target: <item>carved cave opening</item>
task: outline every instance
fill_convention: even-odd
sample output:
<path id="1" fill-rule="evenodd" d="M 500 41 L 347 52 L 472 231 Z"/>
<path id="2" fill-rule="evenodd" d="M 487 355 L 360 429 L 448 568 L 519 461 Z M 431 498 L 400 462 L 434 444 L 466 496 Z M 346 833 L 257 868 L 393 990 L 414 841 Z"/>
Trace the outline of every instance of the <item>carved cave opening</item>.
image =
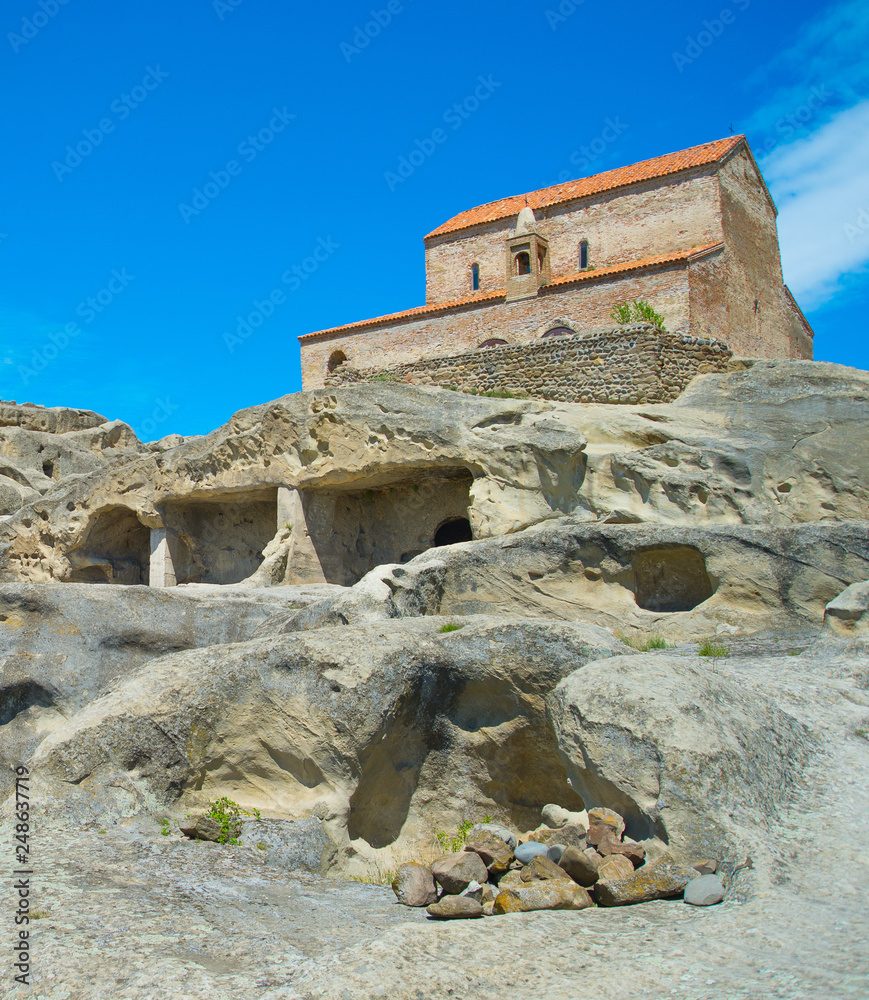
<path id="1" fill-rule="evenodd" d="M 69 582 L 130 585 L 147 585 L 149 581 L 150 551 L 150 530 L 138 520 L 136 512 L 128 508 L 119 506 L 105 509 L 97 514 L 92 521 L 83 542 L 69 554 L 72 570 L 69 577 Z"/>
<path id="2" fill-rule="evenodd" d="M 649 611 L 670 613 L 690 611 L 711 597 L 715 589 L 707 572 L 705 558 L 699 550 L 690 546 L 674 545 L 638 551 L 634 556 L 633 563 L 635 586 L 635 599 L 638 606 Z"/>

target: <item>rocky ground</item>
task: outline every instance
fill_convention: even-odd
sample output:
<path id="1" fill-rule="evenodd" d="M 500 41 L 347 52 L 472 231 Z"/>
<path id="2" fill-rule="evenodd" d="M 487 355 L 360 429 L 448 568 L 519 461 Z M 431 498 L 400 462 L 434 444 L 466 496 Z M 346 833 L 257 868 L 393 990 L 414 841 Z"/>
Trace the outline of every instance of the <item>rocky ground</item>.
<path id="1" fill-rule="evenodd" d="M 113 828 L 37 828 L 35 908 L 48 914 L 33 925 L 34 989 L 19 993 L 49 1000 L 164 997 L 217 1000 L 311 1000 L 323 998 L 571 997 L 605 983 L 607 996 L 623 1000 L 840 997 L 864 998 L 869 992 L 869 906 L 866 899 L 869 811 L 867 719 L 869 715 L 869 647 L 801 633 L 731 641 L 731 656 L 704 666 L 776 689 L 780 704 L 808 727 L 820 742 L 791 802 L 771 828 L 757 830 L 751 852 L 754 867 L 736 872 L 723 905 L 700 910 L 672 900 L 625 908 L 510 915 L 442 924 L 397 903 L 390 888 L 289 872 L 270 848 L 220 846 L 165 837 L 143 819 Z M 697 659 L 693 646 L 659 654 Z M 743 857 L 723 858 L 725 875 Z"/>

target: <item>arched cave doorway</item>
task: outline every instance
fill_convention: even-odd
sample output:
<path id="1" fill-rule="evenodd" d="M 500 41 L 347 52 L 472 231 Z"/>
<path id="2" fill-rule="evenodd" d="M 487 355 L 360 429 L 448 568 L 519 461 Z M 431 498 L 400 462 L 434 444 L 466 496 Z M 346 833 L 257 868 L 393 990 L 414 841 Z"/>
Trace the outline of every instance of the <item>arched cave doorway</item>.
<path id="1" fill-rule="evenodd" d="M 433 544 L 435 548 L 473 540 L 473 536 L 470 522 L 468 518 L 454 518 L 447 521 L 438 528 L 435 534 Z"/>

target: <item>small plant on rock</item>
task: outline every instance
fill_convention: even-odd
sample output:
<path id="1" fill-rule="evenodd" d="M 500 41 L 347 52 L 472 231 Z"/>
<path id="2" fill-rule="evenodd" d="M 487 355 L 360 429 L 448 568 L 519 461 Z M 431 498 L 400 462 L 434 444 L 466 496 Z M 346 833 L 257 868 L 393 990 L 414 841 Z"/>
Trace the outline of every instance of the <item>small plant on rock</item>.
<path id="1" fill-rule="evenodd" d="M 169 836 L 171 831 L 170 828 L 171 824 L 169 819 L 165 818 L 161 820 L 161 835 L 165 836 Z"/>
<path id="2" fill-rule="evenodd" d="M 456 853 L 462 851 L 467 840 L 471 830 L 475 824 L 468 819 L 459 824 L 454 835 L 451 835 L 445 831 L 435 831 L 435 839 L 439 847 L 447 853 Z M 480 822 L 485 823 L 492 823 L 492 817 L 488 816 L 483 818 Z"/>
<path id="3" fill-rule="evenodd" d="M 698 655 L 715 658 L 720 658 L 730 656 L 730 651 L 728 647 L 711 639 L 706 639 L 701 642 L 698 647 Z"/>
<path id="4" fill-rule="evenodd" d="M 222 797 L 211 803 L 205 815 L 215 821 L 220 826 L 221 832 L 217 842 L 236 846 L 240 844 L 241 820 L 243 816 L 253 816 L 260 820 L 260 812 L 256 809 L 251 811 L 245 810 L 237 803 L 226 797 Z"/>
<path id="5" fill-rule="evenodd" d="M 459 630 L 465 626 L 455 623 L 447 623 L 442 626 L 439 631 L 442 633 L 450 633 Z"/>

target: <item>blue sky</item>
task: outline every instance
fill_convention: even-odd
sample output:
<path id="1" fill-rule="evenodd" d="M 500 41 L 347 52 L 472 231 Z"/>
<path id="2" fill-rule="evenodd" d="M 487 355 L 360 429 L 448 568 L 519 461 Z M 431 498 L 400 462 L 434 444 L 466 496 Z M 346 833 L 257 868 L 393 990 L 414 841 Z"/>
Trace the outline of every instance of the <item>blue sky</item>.
<path id="1" fill-rule="evenodd" d="M 595 149 L 584 175 L 736 133 L 746 131 L 779 207 L 785 277 L 816 330 L 816 358 L 869 368 L 866 328 L 869 239 L 869 11 L 865 2 L 817 3 L 746 0 L 662 4 L 561 0 L 469 4 L 455 0 L 394 0 L 307 5 L 266 0 L 195 0 L 108 4 L 85 0 L 7 0 L 0 19 L 5 181 L 0 190 L 0 397 L 24 402 L 85 407 L 127 422 L 144 438 L 208 432 L 239 409 L 300 389 L 298 334 L 424 303 L 423 235 L 463 208 L 575 177 L 583 147 Z M 395 181 L 399 163 L 419 146 L 434 149 L 408 177 Z M 450 111 L 474 93 L 486 96 L 472 113 Z M 620 124 L 615 141 L 599 143 L 609 120 Z M 426 142 L 446 118 L 447 142 Z"/>

